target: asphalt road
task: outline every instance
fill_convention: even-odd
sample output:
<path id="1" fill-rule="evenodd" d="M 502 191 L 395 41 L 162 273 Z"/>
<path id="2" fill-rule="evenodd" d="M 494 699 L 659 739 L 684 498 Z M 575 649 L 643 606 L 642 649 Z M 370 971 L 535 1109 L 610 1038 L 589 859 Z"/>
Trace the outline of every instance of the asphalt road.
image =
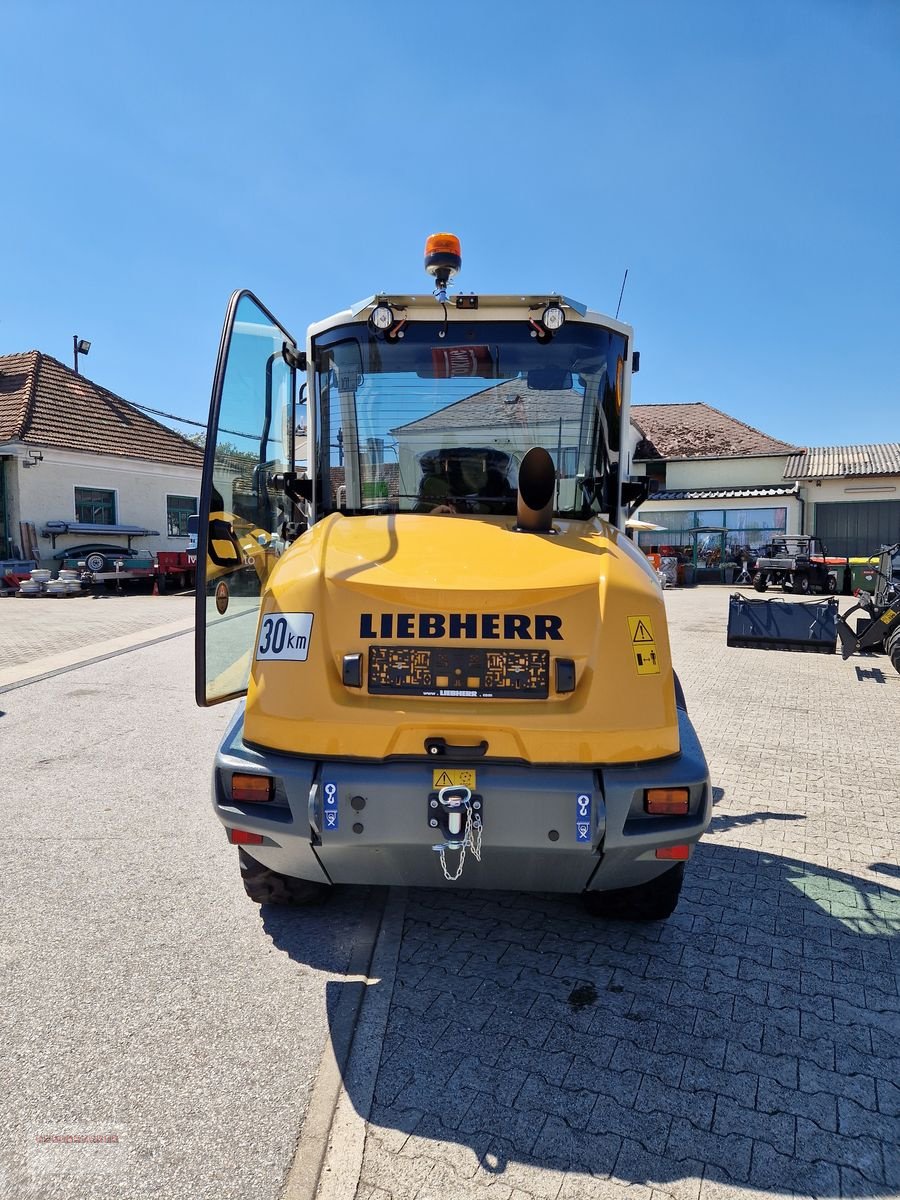
<path id="1" fill-rule="evenodd" d="M 18 1200 L 266 1197 L 276 1197 L 289 1164 L 328 1028 L 326 985 L 344 972 L 365 896 L 351 890 L 320 910 L 265 915 L 242 894 L 236 858 L 207 802 L 211 757 L 233 706 L 201 711 L 192 704 L 192 640 L 188 634 L 0 695 L 5 847 L 0 928 L 0 1000 L 5 1022 L 0 1054 L 0 1115 L 8 1135 L 0 1151 L 0 1196 Z"/>

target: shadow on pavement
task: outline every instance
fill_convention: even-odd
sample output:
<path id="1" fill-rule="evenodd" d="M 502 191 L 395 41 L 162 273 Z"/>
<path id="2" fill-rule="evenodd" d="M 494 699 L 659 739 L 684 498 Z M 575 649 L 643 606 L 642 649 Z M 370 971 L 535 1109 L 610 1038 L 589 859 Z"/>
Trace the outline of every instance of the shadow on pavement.
<path id="1" fill-rule="evenodd" d="M 772 820 L 777 821 L 801 821 L 806 820 L 805 814 L 797 814 L 767 811 L 753 813 L 724 815 L 717 815 L 712 818 L 709 828 L 709 833 L 720 833 L 738 827 L 742 827 Z"/>
<path id="2" fill-rule="evenodd" d="M 590 919 L 576 897 L 418 889 L 411 892 L 363 1164 L 363 1182 L 402 1195 L 465 1195 L 496 1182 L 537 1195 L 556 1196 L 567 1172 L 572 1174 L 559 1196 L 593 1195 L 599 1180 L 656 1188 L 678 1196 L 698 1196 L 701 1180 L 777 1194 L 876 1197 L 894 1196 L 900 1177 L 897 1155 L 900 1078 L 897 965 L 900 960 L 900 891 L 798 860 L 706 842 L 690 863 L 679 909 L 666 923 L 631 924 Z M 296 912 L 264 919 L 275 944 L 296 959 L 315 964 L 317 951 L 304 931 L 310 915 Z M 332 1012 L 338 983 L 329 985 Z"/>
<path id="3" fill-rule="evenodd" d="M 857 665 L 855 668 L 857 680 L 863 682 L 870 681 L 882 684 L 886 683 L 886 677 L 884 673 L 881 669 L 876 667 L 865 669 Z"/>
<path id="4" fill-rule="evenodd" d="M 869 869 L 876 873 L 889 875 L 894 877 L 900 879 L 900 864 L 877 862 L 870 864 Z"/>

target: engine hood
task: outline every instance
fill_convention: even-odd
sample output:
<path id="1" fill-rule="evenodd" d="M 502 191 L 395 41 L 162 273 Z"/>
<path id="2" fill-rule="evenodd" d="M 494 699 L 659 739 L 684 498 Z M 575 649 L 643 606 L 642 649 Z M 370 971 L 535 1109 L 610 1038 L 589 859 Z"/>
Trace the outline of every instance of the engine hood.
<path id="1" fill-rule="evenodd" d="M 274 567 L 265 595 L 247 702 L 245 738 L 256 745 L 317 757 L 372 758 L 424 756 L 426 739 L 440 737 L 453 746 L 488 742 L 487 757 L 538 763 L 600 764 L 644 761 L 678 753 L 678 730 L 663 599 L 652 570 L 627 537 L 602 522 L 556 522 L 552 534 L 517 533 L 510 518 L 454 515 L 404 514 L 366 517 L 330 516 L 309 530 Z M 283 653 L 273 654 L 273 634 L 280 616 L 281 621 Z M 288 631 L 305 630 L 302 659 Z"/>

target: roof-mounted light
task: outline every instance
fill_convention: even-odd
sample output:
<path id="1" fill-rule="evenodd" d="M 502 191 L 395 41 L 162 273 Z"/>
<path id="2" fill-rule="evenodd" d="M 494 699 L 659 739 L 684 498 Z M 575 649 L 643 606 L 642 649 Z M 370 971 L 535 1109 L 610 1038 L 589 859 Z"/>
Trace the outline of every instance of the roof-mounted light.
<path id="1" fill-rule="evenodd" d="M 551 334 L 556 332 L 562 327 L 565 322 L 565 314 L 562 307 L 557 303 L 551 303 L 543 310 L 541 318 L 541 323 L 546 331 Z"/>
<path id="2" fill-rule="evenodd" d="M 440 303 L 447 303 L 446 290 L 450 280 L 461 270 L 461 247 L 459 238 L 450 233 L 438 233 L 429 236 L 426 240 L 424 262 L 426 272 L 434 277 L 437 285 L 435 293 Z"/>
<path id="3" fill-rule="evenodd" d="M 389 305 L 385 303 L 378 303 L 371 313 L 369 320 L 373 328 L 378 331 L 385 332 L 392 328 L 395 322 L 394 312 Z"/>

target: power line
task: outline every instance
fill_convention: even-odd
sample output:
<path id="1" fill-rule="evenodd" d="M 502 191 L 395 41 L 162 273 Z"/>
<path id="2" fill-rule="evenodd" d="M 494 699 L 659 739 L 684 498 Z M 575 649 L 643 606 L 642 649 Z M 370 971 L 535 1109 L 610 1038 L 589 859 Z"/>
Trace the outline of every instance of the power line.
<path id="1" fill-rule="evenodd" d="M 146 406 L 132 402 L 133 407 L 160 417 L 197 427 L 206 430 L 208 423 L 185 418 Z M 258 440 L 258 436 L 228 429 L 220 426 L 218 431 L 253 440 Z"/>
<path id="2" fill-rule="evenodd" d="M 205 422 L 202 423 L 191 419 L 185 418 L 153 408 L 132 402 L 132 406 L 140 410 L 181 423 L 192 425 L 205 429 L 207 426 Z"/>

